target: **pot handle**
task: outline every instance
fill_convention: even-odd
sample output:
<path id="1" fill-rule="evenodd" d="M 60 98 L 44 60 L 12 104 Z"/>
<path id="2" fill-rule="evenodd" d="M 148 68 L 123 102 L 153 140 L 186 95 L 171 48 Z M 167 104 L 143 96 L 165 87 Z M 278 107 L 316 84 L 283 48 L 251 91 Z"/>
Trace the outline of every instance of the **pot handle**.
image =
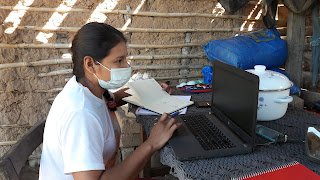
<path id="1" fill-rule="evenodd" d="M 293 98 L 290 96 L 285 96 L 287 97 L 275 99 L 274 102 L 277 103 L 289 103 L 293 101 Z"/>

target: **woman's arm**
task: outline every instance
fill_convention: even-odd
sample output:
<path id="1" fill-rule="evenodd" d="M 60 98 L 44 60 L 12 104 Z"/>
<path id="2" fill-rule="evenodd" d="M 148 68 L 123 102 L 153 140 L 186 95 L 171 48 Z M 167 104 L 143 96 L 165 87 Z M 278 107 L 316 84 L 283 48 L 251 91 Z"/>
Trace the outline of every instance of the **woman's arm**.
<path id="1" fill-rule="evenodd" d="M 177 123 L 173 118 L 168 119 L 168 114 L 163 114 L 157 123 L 153 128 L 148 139 L 140 146 L 126 159 L 117 165 L 112 168 L 105 171 L 90 171 L 76 172 L 72 174 L 75 180 L 95 180 L 99 179 L 102 180 L 109 179 L 107 180 L 119 179 L 128 180 L 135 179 L 149 160 L 153 153 L 163 147 L 165 144 L 171 137 L 173 133 L 177 128 L 181 126 L 181 123 Z"/>
<path id="2" fill-rule="evenodd" d="M 105 171 L 99 170 L 101 171 L 85 171 L 72 173 L 73 176 L 75 180 L 120 180 L 118 179 L 124 180 L 128 180 L 135 179 L 141 171 L 151 157 L 152 155 L 155 151 L 152 146 L 145 142 L 140 146 L 126 159 L 117 165 L 112 168 Z"/>

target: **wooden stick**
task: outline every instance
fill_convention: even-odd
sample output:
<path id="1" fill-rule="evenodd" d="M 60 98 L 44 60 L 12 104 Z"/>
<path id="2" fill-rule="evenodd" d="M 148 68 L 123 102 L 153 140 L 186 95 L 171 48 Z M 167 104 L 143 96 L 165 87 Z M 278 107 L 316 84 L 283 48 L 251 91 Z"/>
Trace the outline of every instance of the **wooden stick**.
<path id="1" fill-rule="evenodd" d="M 65 77 L 65 82 L 68 82 L 71 78 L 72 77 L 67 77 L 66 79 Z"/>
<path id="2" fill-rule="evenodd" d="M 119 14 L 136 16 L 157 17 L 173 18 L 178 17 L 200 17 L 217 18 L 232 19 L 241 20 L 254 21 L 258 21 L 262 19 L 249 18 L 248 20 L 247 16 L 239 15 L 221 15 L 217 14 L 201 13 L 170 13 L 150 12 L 135 12 L 131 10 L 111 10 L 113 11 L 107 10 L 97 10 L 97 12 L 109 14 Z M 19 10 L 33 11 L 44 12 L 77 12 L 92 13 L 93 11 L 94 10 L 75 8 L 73 8 L 69 10 L 58 10 L 55 8 L 49 8 L 29 7 L 19 7 L 17 8 L 13 6 L 0 6 L 0 9 L 16 11 Z"/>
<path id="3" fill-rule="evenodd" d="M 174 48 L 191 47 L 202 46 L 202 44 L 184 43 L 186 44 L 166 44 L 162 45 L 148 44 L 150 45 L 146 44 L 128 44 L 127 47 L 130 48 Z"/>
<path id="4" fill-rule="evenodd" d="M 187 74 L 189 75 L 180 75 L 176 76 L 160 77 L 151 77 L 149 78 L 153 78 L 157 80 L 162 80 L 177 79 L 192 78 L 196 78 L 201 77 L 202 79 L 203 75 L 203 74 L 196 75 L 192 74 Z"/>
<path id="5" fill-rule="evenodd" d="M 0 69 L 8 68 L 25 67 L 32 67 L 36 66 L 51 65 L 64 64 L 68 64 L 72 63 L 72 61 L 69 57 L 68 59 L 59 59 L 43 60 L 32 62 L 24 62 L 12 63 L 0 64 Z"/>
<path id="6" fill-rule="evenodd" d="M 18 26 L 17 29 L 26 30 L 30 30 L 45 31 L 63 31 L 72 32 L 76 32 L 81 28 L 77 27 L 52 27 L 44 29 L 43 27 L 33 26 Z"/>
<path id="7" fill-rule="evenodd" d="M 204 76 L 200 74 L 199 75 L 195 75 L 189 74 L 187 75 L 180 75 L 176 76 L 160 77 L 152 77 L 156 80 L 166 80 L 177 79 L 181 79 L 196 78 L 201 78 Z"/>
<path id="8" fill-rule="evenodd" d="M 18 44 L 6 44 L 0 43 L 0 48 L 47 48 L 68 49 L 71 47 L 71 44 L 24 44 L 26 43 Z"/>
<path id="9" fill-rule="evenodd" d="M 71 64 L 72 62 L 71 58 L 66 58 L 64 59 L 59 59 L 43 60 L 32 62 L 24 62 L 12 63 L 0 64 L 0 69 L 8 68 L 25 67 L 30 67 L 39 66 L 50 65 L 67 64 Z M 168 59 L 193 58 L 204 58 L 207 56 L 203 53 L 198 53 L 200 54 L 186 55 L 177 54 L 169 55 L 136 55 L 128 56 L 128 59 L 133 60 L 152 60 L 156 59 L 163 60 Z"/>
<path id="10" fill-rule="evenodd" d="M 127 28 L 123 30 L 120 28 L 116 28 L 120 31 L 125 32 L 131 32 L 150 33 L 177 33 L 196 32 L 249 32 L 257 30 L 259 30 L 255 28 L 249 31 L 248 28 L 246 28 L 242 30 L 239 29 L 241 28 L 220 28 L 200 29 L 166 29 L 146 28 Z M 52 27 L 44 29 L 42 28 L 44 27 L 34 26 L 18 26 L 17 29 L 24 30 L 28 30 L 47 31 L 56 31 L 75 32 L 77 31 L 81 28 L 79 27 Z"/>
<path id="11" fill-rule="evenodd" d="M 70 79 L 71 78 L 65 78 L 65 82 L 68 82 Z M 164 77 L 164 79 L 170 79 L 170 77 Z M 155 79 L 160 78 L 161 80 L 161 77 L 155 77 Z M 199 75 L 199 77 L 202 77 L 204 75 Z M 198 77 L 198 75 L 195 76 Z M 179 75 L 179 77 L 178 80 L 180 77 Z M 191 76 L 190 78 L 192 78 Z M 319 77 L 320 77 L 320 76 L 319 75 Z"/>
<path id="12" fill-rule="evenodd" d="M 18 44 L 6 44 L 0 43 L 0 48 L 50 48 L 65 49 L 69 49 L 71 46 L 71 44 L 24 44 L 26 43 Z M 172 44 L 166 45 L 168 44 L 160 45 L 156 45 L 148 44 L 150 45 L 142 44 L 127 44 L 127 47 L 130 48 L 173 48 L 190 47 L 201 46 L 201 44 L 197 44 L 187 43 L 185 44 Z"/>
<path id="13" fill-rule="evenodd" d="M 56 97 L 52 98 L 50 98 L 49 97 L 48 102 L 53 102 L 55 98 Z"/>
<path id="14" fill-rule="evenodd" d="M 178 79 L 182 79 L 197 78 L 203 78 L 203 75 L 199 74 L 200 75 L 189 74 L 187 75 L 183 75 L 173 76 L 157 77 L 151 77 L 149 78 L 154 78 L 156 80 L 169 80 Z M 54 98 L 50 98 L 49 97 L 48 102 L 53 102 L 55 98 L 55 97 Z"/>
<path id="15" fill-rule="evenodd" d="M 18 141 L 2 141 L 4 142 L 0 142 L 0 146 L 6 146 L 13 145 Z"/>
<path id="16" fill-rule="evenodd" d="M 72 74 L 72 69 L 65 69 L 63 70 L 58 70 L 47 73 L 41 73 L 36 76 L 40 77 L 44 77 L 57 75 L 61 75 Z"/>
<path id="17" fill-rule="evenodd" d="M 175 69 L 201 69 L 205 66 L 203 65 L 194 65 L 190 66 L 182 65 L 159 66 L 145 65 L 141 65 L 139 66 L 131 66 L 132 68 L 132 70 L 141 70 L 145 69 L 150 70 L 158 70 L 162 69 L 166 70 Z M 38 74 L 38 77 L 45 77 L 50 76 L 61 75 L 72 74 L 73 72 L 73 70 L 71 69 L 65 69 L 63 70 L 58 70 L 46 73 L 42 73 Z M 38 90 L 35 92 L 56 92 L 57 90 L 53 89 L 51 90 Z M 58 89 L 59 92 L 59 87 Z"/>
<path id="18" fill-rule="evenodd" d="M 54 89 L 44 90 L 35 90 L 35 92 L 39 92 L 50 93 L 59 92 L 64 88 L 52 88 Z"/>
<path id="19" fill-rule="evenodd" d="M 0 125 L 1 128 L 6 128 L 4 127 L 13 128 L 19 128 L 32 127 L 31 125 L 26 125 L 28 124 L 24 125 L 14 124 L 10 124 L 8 125 Z"/>
<path id="20" fill-rule="evenodd" d="M 201 69 L 206 65 L 179 65 L 161 66 L 145 65 L 139 65 L 135 66 L 131 66 L 133 70 L 143 70 L 141 69 L 153 70 L 166 69 L 164 70 L 173 69 Z"/>
<path id="21" fill-rule="evenodd" d="M 192 54 L 186 55 L 180 54 L 164 55 L 138 55 L 128 56 L 127 59 L 132 60 L 151 60 L 156 59 L 160 60 L 173 59 L 183 59 L 200 58 L 206 58 L 206 57 L 205 53 L 201 53 L 197 54 Z"/>

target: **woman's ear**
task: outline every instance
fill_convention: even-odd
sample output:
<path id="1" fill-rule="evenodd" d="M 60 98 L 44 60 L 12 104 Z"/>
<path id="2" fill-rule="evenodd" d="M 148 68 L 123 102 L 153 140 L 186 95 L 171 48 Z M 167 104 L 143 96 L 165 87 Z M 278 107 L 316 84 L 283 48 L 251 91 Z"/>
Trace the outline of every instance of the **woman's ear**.
<path id="1" fill-rule="evenodd" d="M 83 62 L 84 62 L 83 66 L 84 70 L 93 74 L 97 73 L 96 72 L 94 68 L 95 68 L 95 63 L 92 57 L 90 56 L 85 56 Z"/>

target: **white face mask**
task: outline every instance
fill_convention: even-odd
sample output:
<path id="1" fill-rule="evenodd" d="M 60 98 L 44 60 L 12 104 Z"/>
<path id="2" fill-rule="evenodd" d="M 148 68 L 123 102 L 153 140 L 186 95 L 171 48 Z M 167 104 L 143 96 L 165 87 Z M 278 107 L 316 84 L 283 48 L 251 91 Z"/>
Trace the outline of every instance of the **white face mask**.
<path id="1" fill-rule="evenodd" d="M 105 89 L 116 89 L 121 87 L 126 84 L 129 80 L 131 76 L 131 67 L 125 68 L 121 68 L 111 69 L 111 70 L 106 67 L 100 63 L 101 62 L 95 61 L 106 69 L 110 71 L 111 75 L 111 77 L 110 81 L 105 81 L 100 79 L 94 74 L 95 76 L 98 80 L 100 86 Z"/>

